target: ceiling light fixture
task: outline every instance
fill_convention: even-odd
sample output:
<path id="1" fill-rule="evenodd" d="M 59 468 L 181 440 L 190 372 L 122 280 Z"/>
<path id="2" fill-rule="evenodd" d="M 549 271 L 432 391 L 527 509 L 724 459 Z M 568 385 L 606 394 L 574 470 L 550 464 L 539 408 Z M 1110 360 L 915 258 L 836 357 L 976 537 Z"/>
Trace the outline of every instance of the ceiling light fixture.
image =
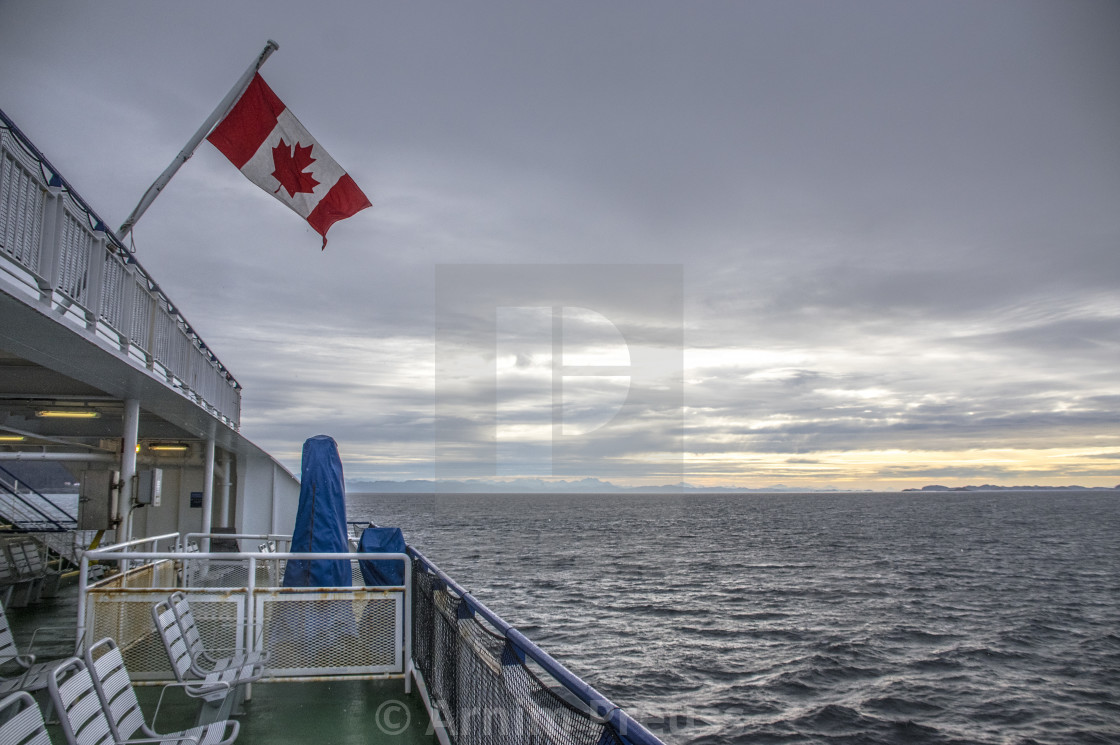
<path id="1" fill-rule="evenodd" d="M 189 445 L 182 443 L 157 443 L 155 444 L 149 444 L 148 449 L 152 451 L 163 452 L 183 452 L 189 450 Z"/>
<path id="2" fill-rule="evenodd" d="M 37 417 L 48 418 L 94 419 L 100 417 L 100 412 L 90 409 L 72 409 L 70 410 L 41 410 L 37 412 Z"/>
<path id="3" fill-rule="evenodd" d="M 21 442 L 27 439 L 24 435 L 20 435 L 0 434 L 0 442 Z"/>

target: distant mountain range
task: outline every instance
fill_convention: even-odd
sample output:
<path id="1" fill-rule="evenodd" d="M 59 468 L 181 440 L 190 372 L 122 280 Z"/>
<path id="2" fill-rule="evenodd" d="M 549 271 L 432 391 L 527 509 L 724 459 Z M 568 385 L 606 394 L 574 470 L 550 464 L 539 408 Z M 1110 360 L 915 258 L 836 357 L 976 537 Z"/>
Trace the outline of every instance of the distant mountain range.
<path id="1" fill-rule="evenodd" d="M 556 480 L 531 479 L 446 481 L 422 480 L 394 481 L 348 481 L 346 490 L 356 493 L 628 493 L 702 494 L 709 493 L 788 493 L 855 492 L 866 491 L 829 487 L 810 488 L 777 484 L 757 488 L 741 487 L 703 487 L 686 483 L 659 486 L 625 487 L 595 478 L 568 481 Z M 11 462 L 3 466 L 22 483 L 42 491 L 59 493 L 77 491 L 77 478 L 59 463 Z M 1024 485 L 1020 486 L 983 485 L 949 486 L 935 484 L 901 490 L 905 492 L 1001 491 L 1110 490 L 1106 487 Z M 12 481 L 6 475 L 4 481 Z M 1120 490 L 1120 484 L 1113 489 Z"/>
<path id="2" fill-rule="evenodd" d="M 626 493 L 724 493 L 747 492 L 805 492 L 804 488 L 778 484 L 763 488 L 701 487 L 689 484 L 631 487 L 625 487 L 595 478 L 588 478 L 570 481 L 556 480 L 530 479 L 445 481 L 423 480 L 395 481 L 352 481 L 347 483 L 347 490 L 355 492 L 388 493 Z M 823 488 L 810 491 L 842 491 L 834 488 Z"/>
<path id="3" fill-rule="evenodd" d="M 441 481 L 427 480 L 387 481 L 352 481 L 347 483 L 347 491 L 358 493 L 595 493 L 786 493 L 853 492 L 866 491 L 825 487 L 810 489 L 779 484 L 756 488 L 742 487 L 703 487 L 685 483 L 657 486 L 625 487 L 594 478 L 569 481 L 549 481 L 537 479 Z M 1039 490 L 1043 491 L 1066 490 L 1108 490 L 1108 487 L 1056 486 L 1002 486 L 987 485 L 954 487 L 934 485 L 902 490 L 908 492 Z"/>

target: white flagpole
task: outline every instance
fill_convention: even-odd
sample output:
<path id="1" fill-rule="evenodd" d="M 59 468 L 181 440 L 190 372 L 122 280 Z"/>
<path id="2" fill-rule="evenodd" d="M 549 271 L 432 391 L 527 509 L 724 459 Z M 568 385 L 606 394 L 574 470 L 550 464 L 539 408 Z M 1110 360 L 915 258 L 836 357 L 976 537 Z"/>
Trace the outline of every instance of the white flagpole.
<path id="1" fill-rule="evenodd" d="M 146 210 L 179 169 L 191 156 L 202 140 L 219 121 L 225 117 L 249 84 L 256 73 L 272 53 L 278 49 L 278 44 L 270 39 L 262 51 L 221 102 L 166 169 L 148 189 L 138 204 L 120 228 L 117 234 L 122 241 Z"/>

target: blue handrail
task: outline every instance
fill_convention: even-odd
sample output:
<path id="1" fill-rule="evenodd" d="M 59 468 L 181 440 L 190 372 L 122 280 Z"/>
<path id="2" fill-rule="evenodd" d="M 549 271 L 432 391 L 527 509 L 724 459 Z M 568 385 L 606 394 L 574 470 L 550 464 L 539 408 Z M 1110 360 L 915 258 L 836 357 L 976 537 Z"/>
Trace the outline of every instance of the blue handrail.
<path id="1" fill-rule="evenodd" d="M 521 653 L 532 659 L 550 675 L 595 712 L 600 717 L 608 721 L 623 742 L 633 745 L 664 745 L 661 740 L 595 689 L 569 670 L 482 603 L 417 550 L 409 545 L 405 550 L 458 595 L 472 612 L 482 617 L 505 636 Z"/>

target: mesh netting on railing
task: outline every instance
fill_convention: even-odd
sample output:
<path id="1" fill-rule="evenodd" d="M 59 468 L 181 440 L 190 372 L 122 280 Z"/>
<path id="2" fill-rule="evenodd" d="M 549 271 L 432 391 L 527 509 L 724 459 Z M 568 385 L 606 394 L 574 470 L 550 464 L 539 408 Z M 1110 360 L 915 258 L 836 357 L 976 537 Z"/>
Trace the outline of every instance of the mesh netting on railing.
<path id="1" fill-rule="evenodd" d="M 621 743 L 620 739 L 606 723 L 564 699 L 529 668 L 523 656 L 509 640 L 488 628 L 474 616 L 465 600 L 457 595 L 419 560 L 413 562 L 413 660 L 423 677 L 433 704 L 440 710 L 444 724 L 457 745 L 521 743 L 568 745 Z"/>

